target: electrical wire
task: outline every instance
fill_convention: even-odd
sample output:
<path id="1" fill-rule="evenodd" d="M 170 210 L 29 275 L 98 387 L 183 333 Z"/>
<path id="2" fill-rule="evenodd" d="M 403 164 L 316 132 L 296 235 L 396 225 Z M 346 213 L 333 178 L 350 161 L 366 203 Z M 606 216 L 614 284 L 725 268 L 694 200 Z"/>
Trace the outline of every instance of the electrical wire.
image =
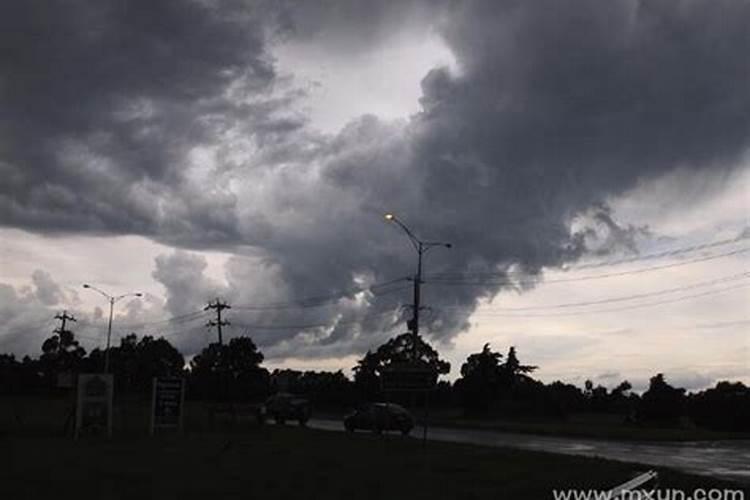
<path id="1" fill-rule="evenodd" d="M 478 311 L 475 314 L 480 317 L 484 316 L 495 317 L 536 318 L 578 316 L 594 314 L 617 312 L 644 308 L 680 302 L 708 296 L 716 295 L 739 289 L 743 289 L 750 288 L 750 284 L 744 283 L 722 288 L 675 298 L 649 302 L 648 303 L 612 308 L 570 312 L 550 313 L 514 314 L 508 314 Z"/>
<path id="2" fill-rule="evenodd" d="M 646 260 L 652 260 L 667 257 L 673 257 L 701 250 L 711 249 L 733 244 L 750 238 L 750 237 L 742 234 L 736 237 L 709 243 L 702 243 L 654 253 L 624 258 L 609 260 L 586 264 L 580 264 L 561 269 L 559 270 L 567 272 L 577 270 L 612 266 Z M 511 276 L 528 277 L 528 273 L 518 270 L 509 270 L 505 271 L 491 271 L 473 272 L 449 273 L 442 273 L 427 275 L 425 279 L 437 280 L 438 279 L 455 279 L 470 278 L 476 276 L 491 276 L 506 277 Z M 747 250 L 726 253 L 726 255 L 734 255 L 738 253 L 742 253 Z"/>
<path id="3" fill-rule="evenodd" d="M 734 281 L 746 279 L 750 277 L 750 272 L 745 272 L 737 274 L 702 282 L 699 282 L 672 288 L 660 290 L 655 292 L 649 292 L 616 297 L 592 301 L 564 303 L 545 306 L 535 306 L 504 308 L 502 307 L 490 309 L 494 311 L 522 311 L 539 310 L 556 309 L 597 305 L 647 298 L 677 293 L 703 287 Z M 463 306 L 445 306 L 445 308 L 460 309 L 467 309 Z"/>
<path id="4" fill-rule="evenodd" d="M 545 279 L 543 277 L 531 276 L 534 279 L 545 284 L 584 281 L 600 279 L 651 272 L 659 270 L 681 267 L 742 254 L 750 251 L 750 247 L 747 247 L 715 255 L 706 256 L 685 261 L 630 270 L 577 277 Z M 515 284 L 515 282 L 507 279 L 499 280 L 466 280 L 442 278 L 428 278 L 423 282 L 434 284 L 450 286 L 474 286 L 497 285 L 508 285 Z"/>

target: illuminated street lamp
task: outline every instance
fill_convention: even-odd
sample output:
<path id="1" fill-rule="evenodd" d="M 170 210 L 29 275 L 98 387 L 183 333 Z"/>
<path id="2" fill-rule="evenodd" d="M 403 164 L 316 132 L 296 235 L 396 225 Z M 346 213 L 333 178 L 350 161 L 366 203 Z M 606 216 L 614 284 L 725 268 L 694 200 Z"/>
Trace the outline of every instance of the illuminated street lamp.
<path id="1" fill-rule="evenodd" d="M 143 294 L 139 292 L 129 293 L 117 296 L 113 296 L 89 284 L 83 284 L 83 288 L 94 290 L 103 296 L 108 300 L 110 306 L 106 347 L 105 354 L 104 372 L 109 374 L 109 364 L 110 356 L 109 358 L 110 349 L 114 304 L 122 299 L 130 296 L 141 297 Z"/>
<path id="2" fill-rule="evenodd" d="M 447 242 L 423 241 L 416 237 L 409 227 L 392 213 L 386 213 L 384 217 L 386 221 L 395 223 L 405 232 L 418 255 L 417 269 L 414 277 L 413 308 L 413 317 L 407 324 L 414 336 L 413 342 L 414 356 L 416 360 L 417 341 L 419 333 L 420 303 L 421 293 L 423 255 L 431 249 L 437 247 L 452 248 L 452 244 Z"/>

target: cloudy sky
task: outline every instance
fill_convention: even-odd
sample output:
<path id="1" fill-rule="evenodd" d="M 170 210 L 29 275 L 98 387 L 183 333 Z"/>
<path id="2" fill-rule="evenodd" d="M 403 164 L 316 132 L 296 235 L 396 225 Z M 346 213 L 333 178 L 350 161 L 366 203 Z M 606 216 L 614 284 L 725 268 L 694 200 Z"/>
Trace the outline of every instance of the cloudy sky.
<path id="1" fill-rule="evenodd" d="M 404 234 L 381 216 L 392 210 L 423 239 L 453 242 L 453 248 L 431 250 L 425 261 L 424 332 L 452 364 L 454 378 L 464 358 L 487 342 L 502 352 L 514 344 L 524 362 L 540 365 L 539 378 L 613 385 L 626 378 L 639 388 L 657 371 L 686 388 L 702 388 L 719 379 L 750 380 L 750 220 L 750 3 L 732 0 L 586 1 L 262 1 L 10 0 L 0 7 L 0 351 L 34 355 L 54 325 L 53 314 L 67 308 L 78 316 L 76 331 L 87 350 L 104 344 L 107 310 L 106 299 L 80 286 L 86 281 L 114 295 L 143 291 L 145 298 L 117 302 L 114 332 L 165 335 L 188 356 L 215 339 L 202 308 L 217 296 L 230 303 L 228 336 L 250 334 L 266 355 L 269 366 L 348 370 L 362 353 L 403 330 L 416 256 Z"/>

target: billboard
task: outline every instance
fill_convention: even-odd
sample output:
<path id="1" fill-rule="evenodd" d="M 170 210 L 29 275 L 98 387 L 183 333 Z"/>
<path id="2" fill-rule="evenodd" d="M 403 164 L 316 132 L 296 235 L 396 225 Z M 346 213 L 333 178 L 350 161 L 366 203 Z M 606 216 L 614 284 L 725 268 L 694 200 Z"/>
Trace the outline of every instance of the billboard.
<path id="1" fill-rule="evenodd" d="M 106 433 L 107 437 L 112 435 L 113 378 L 111 374 L 82 374 L 78 376 L 77 389 L 76 422 L 74 435 L 76 439 L 81 435 L 100 435 Z"/>
<path id="2" fill-rule="evenodd" d="M 152 389 L 152 406 L 150 428 L 150 433 L 153 435 L 158 428 L 171 428 L 181 431 L 184 411 L 184 404 L 185 382 L 184 378 L 178 377 L 154 377 Z"/>

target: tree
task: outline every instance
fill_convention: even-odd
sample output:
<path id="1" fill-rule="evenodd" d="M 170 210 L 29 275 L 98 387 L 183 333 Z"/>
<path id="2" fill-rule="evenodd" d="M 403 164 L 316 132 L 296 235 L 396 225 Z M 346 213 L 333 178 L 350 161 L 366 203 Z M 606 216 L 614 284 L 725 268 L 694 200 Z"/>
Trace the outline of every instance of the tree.
<path id="1" fill-rule="evenodd" d="M 673 425 L 678 423 L 680 417 L 684 414 L 685 404 L 685 389 L 673 387 L 667 383 L 663 374 L 660 373 L 650 379 L 649 389 L 643 395 L 640 401 L 637 413 L 638 418 L 641 422 L 662 425 Z"/>
<path id="2" fill-rule="evenodd" d="M 572 384 L 567 384 L 560 381 L 555 381 L 545 387 L 546 399 L 557 409 L 558 415 L 563 417 L 571 412 L 580 411 L 584 408 L 586 400 L 583 392 L 576 386 Z"/>
<path id="3" fill-rule="evenodd" d="M 689 400 L 689 414 L 697 425 L 713 429 L 727 431 L 750 431 L 750 388 L 739 382 L 722 381 L 717 383 L 715 387 L 690 395 Z"/>
<path id="4" fill-rule="evenodd" d="M 124 391 L 147 392 L 151 390 L 153 377 L 179 376 L 183 373 L 185 362 L 181 353 L 167 340 L 163 338 L 156 338 L 146 335 L 139 340 L 134 332 L 120 339 L 120 344 L 110 348 L 110 369 L 114 376 L 117 391 Z M 88 367 L 94 371 L 101 370 L 104 363 L 105 352 L 97 348 L 89 354 Z"/>
<path id="5" fill-rule="evenodd" d="M 507 414 L 547 413 L 551 410 L 545 406 L 544 385 L 527 375 L 536 370 L 536 366 L 520 364 L 514 347 L 510 347 L 505 362 L 501 362 L 502 355 L 491 350 L 489 344 L 485 344 L 481 352 L 470 355 L 461 368 L 462 377 L 456 381 L 455 388 L 459 393 L 465 410 L 484 412 L 496 408 Z"/>
<path id="6" fill-rule="evenodd" d="M 502 390 L 512 395 L 514 388 L 518 385 L 531 379 L 528 375 L 537 369 L 537 366 L 529 365 L 522 365 L 518 359 L 516 354 L 515 347 L 511 346 L 506 357 L 506 361 L 500 368 L 500 385 Z"/>
<path id="7" fill-rule="evenodd" d="M 190 364 L 190 376 L 192 384 L 200 396 L 212 398 L 217 397 L 229 397 L 241 399 L 258 398 L 267 395 L 270 385 L 270 379 L 268 371 L 259 366 L 264 358 L 250 337 L 234 337 L 226 346 L 214 342 L 202 350 L 200 354 L 195 356 Z"/>
<path id="8" fill-rule="evenodd" d="M 42 354 L 39 359 L 39 363 L 47 383 L 54 386 L 56 382 L 55 378 L 58 374 L 66 372 L 76 373 L 80 370 L 83 360 L 86 355 L 85 349 L 80 346 L 73 333 L 69 330 L 57 329 L 55 334 L 45 340 L 42 345 Z"/>
<path id="9" fill-rule="evenodd" d="M 490 349 L 490 344 L 486 343 L 480 353 L 471 354 L 461 368 L 461 378 L 456 381 L 455 389 L 459 392 L 463 406 L 467 411 L 484 412 L 489 410 L 491 405 L 499 396 L 501 372 L 501 366 L 500 362 L 502 355 Z"/>
<path id="10" fill-rule="evenodd" d="M 380 379 L 383 369 L 390 365 L 406 363 L 417 363 L 425 365 L 433 369 L 438 374 L 447 374 L 450 370 L 450 363 L 440 358 L 438 352 L 421 336 L 416 336 L 411 333 L 407 332 L 389 340 L 374 352 L 368 351 L 363 358 L 359 360 L 354 369 L 355 377 L 355 386 L 360 396 L 368 399 L 372 399 L 381 396 Z"/>
<path id="11" fill-rule="evenodd" d="M 358 361 L 356 366 L 353 368 L 355 391 L 363 400 L 374 400 L 379 398 L 381 394 L 381 386 L 379 374 L 380 364 L 377 354 L 368 350 L 364 356 Z"/>

